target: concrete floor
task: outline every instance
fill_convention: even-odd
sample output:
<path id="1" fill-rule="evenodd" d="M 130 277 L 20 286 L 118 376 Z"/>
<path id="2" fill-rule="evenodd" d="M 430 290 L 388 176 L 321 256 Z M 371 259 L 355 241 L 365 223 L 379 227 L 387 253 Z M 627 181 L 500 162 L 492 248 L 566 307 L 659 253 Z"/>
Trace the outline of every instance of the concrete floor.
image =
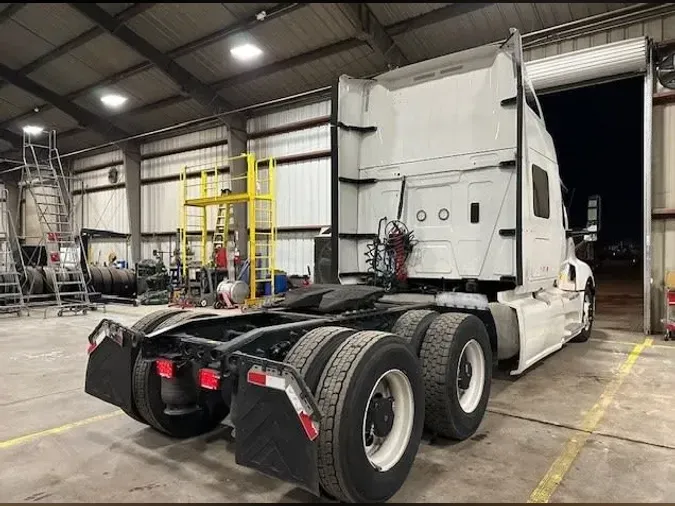
<path id="1" fill-rule="evenodd" d="M 570 444 L 588 437 L 550 497 L 550 502 L 675 501 L 675 408 L 672 401 L 675 390 L 675 346 L 654 335 L 654 345 L 643 349 L 627 376 L 622 368 L 636 343 L 645 341 L 641 334 L 601 325 L 612 317 L 599 314 L 598 324 L 589 343 L 569 345 L 517 379 L 500 374 L 494 381 L 488 413 L 475 437 L 460 443 L 446 441 L 424 442 L 408 481 L 393 500 L 411 502 L 526 501 L 549 468 Z M 82 393 L 86 360 L 86 335 L 103 315 L 99 311 L 84 316 L 44 317 L 37 311 L 30 318 L 1 317 L 0 328 L 0 502 L 121 501 L 308 502 L 313 498 L 303 491 L 234 464 L 232 444 L 214 434 L 177 443 L 120 414 L 108 404 Z M 109 306 L 106 315 L 129 325 L 151 308 Z M 604 416 L 597 422 L 595 404 L 604 406 Z M 596 422 L 589 430 L 588 417 Z"/>

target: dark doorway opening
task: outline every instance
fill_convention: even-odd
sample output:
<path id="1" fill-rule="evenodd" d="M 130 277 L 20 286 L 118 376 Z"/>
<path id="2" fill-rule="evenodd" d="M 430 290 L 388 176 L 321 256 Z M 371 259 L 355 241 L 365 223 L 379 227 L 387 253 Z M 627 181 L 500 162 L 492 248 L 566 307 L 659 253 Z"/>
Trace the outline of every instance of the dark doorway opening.
<path id="1" fill-rule="evenodd" d="M 642 276 L 643 238 L 643 100 L 644 81 L 642 77 L 634 77 L 601 84 L 583 87 L 539 96 L 547 128 L 554 138 L 562 180 L 567 189 L 565 197 L 571 224 L 578 227 L 586 224 L 586 203 L 589 195 L 600 194 L 602 201 L 601 229 L 595 248 L 596 265 L 594 266 L 597 288 L 596 327 L 636 331 L 642 330 L 643 306 Z"/>

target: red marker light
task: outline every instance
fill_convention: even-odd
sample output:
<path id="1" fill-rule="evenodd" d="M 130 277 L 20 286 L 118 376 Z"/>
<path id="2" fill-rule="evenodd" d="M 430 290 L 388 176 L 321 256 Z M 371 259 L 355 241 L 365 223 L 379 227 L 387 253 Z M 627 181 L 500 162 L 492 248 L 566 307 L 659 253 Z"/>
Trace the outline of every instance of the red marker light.
<path id="1" fill-rule="evenodd" d="M 199 383 L 201 387 L 206 389 L 213 390 L 218 390 L 220 386 L 220 374 L 217 370 L 205 368 L 206 369 L 200 369 L 199 374 Z"/>
<path id="2" fill-rule="evenodd" d="M 169 379 L 174 377 L 174 364 L 171 360 L 163 359 L 157 359 L 156 362 L 156 366 L 157 372 L 161 377 L 165 378 L 169 378 Z"/>

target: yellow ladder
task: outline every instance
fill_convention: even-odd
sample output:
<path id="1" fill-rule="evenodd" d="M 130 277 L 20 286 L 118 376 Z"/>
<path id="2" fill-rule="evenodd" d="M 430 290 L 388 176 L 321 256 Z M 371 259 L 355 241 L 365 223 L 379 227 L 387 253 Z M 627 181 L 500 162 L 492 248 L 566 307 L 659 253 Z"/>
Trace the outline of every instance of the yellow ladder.
<path id="1" fill-rule="evenodd" d="M 222 203 L 218 206 L 213 238 L 213 250 L 214 254 L 219 247 L 226 248 L 228 240 L 230 220 L 230 204 Z"/>
<path id="2" fill-rule="evenodd" d="M 269 283 L 269 292 L 265 294 L 265 299 L 274 298 L 276 291 L 275 283 L 276 239 L 275 190 L 276 158 L 270 157 L 264 159 L 256 160 L 255 167 L 254 180 L 256 185 L 254 198 L 251 205 L 249 231 L 249 241 L 251 265 L 251 282 L 259 286 L 264 286 Z"/>

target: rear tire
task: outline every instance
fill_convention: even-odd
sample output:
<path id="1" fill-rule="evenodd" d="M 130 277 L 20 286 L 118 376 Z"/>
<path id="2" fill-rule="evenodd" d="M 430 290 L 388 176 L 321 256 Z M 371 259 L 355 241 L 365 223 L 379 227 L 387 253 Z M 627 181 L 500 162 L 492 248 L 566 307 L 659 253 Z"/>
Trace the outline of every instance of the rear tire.
<path id="1" fill-rule="evenodd" d="M 130 329 L 145 333 L 151 332 L 165 320 L 182 311 L 174 309 L 164 309 L 149 313 L 134 323 Z M 137 408 L 134 400 L 133 407 L 131 411 L 124 410 L 127 415 L 139 422 L 145 424 L 149 423 L 142 417 Z M 134 366 L 132 369 L 132 382 L 138 354 L 139 355 L 138 351 L 136 351 L 136 355 L 133 356 Z"/>
<path id="2" fill-rule="evenodd" d="M 439 314 L 437 311 L 429 310 L 411 310 L 406 312 L 401 316 L 397 320 L 392 328 L 391 332 L 401 337 L 410 344 L 416 356 L 419 356 L 421 345 L 426 332 L 431 324 Z"/>
<path id="3" fill-rule="evenodd" d="M 458 313 L 444 313 L 432 322 L 426 334 L 422 344 L 420 355 L 425 392 L 425 424 L 431 432 L 452 439 L 463 440 L 473 435 L 478 428 L 484 416 L 488 401 L 492 374 L 492 353 L 489 336 L 483 322 L 474 315 Z"/>
<path id="4" fill-rule="evenodd" d="M 330 495 L 344 502 L 384 502 L 393 496 L 405 482 L 419 447 L 423 427 L 424 405 L 424 392 L 418 361 L 407 344 L 399 337 L 386 332 L 363 331 L 355 334 L 341 344 L 331 357 L 320 379 L 316 395 L 319 408 L 323 414 L 318 441 L 318 465 L 321 485 Z"/>
<path id="5" fill-rule="evenodd" d="M 357 331 L 343 327 L 328 326 L 314 329 L 305 334 L 291 349 L 283 361 L 296 368 L 313 394 L 315 393 L 324 368 L 335 351 L 342 343 Z"/>
<path id="6" fill-rule="evenodd" d="M 155 362 L 142 359 L 140 353 L 136 360 L 134 370 L 133 385 L 134 401 L 140 415 L 153 428 L 172 437 L 181 438 L 193 437 L 209 431 L 216 427 L 227 414 L 227 409 L 224 403 L 210 410 L 208 406 L 200 405 L 200 410 L 184 415 L 167 415 L 164 411 L 167 405 L 163 402 L 161 392 L 162 386 L 161 379 L 155 369 Z M 207 313 L 199 312 L 182 311 L 165 319 L 152 330 L 155 331 L 175 325 L 194 318 L 213 316 Z"/>

